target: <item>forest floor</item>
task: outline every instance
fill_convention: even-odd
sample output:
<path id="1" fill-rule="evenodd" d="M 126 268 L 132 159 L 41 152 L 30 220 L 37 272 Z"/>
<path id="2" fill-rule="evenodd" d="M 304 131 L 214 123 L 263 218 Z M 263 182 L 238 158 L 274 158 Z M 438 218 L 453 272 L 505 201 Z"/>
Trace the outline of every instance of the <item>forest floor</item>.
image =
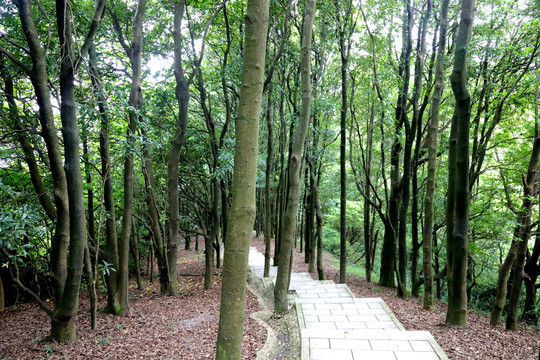
<path id="1" fill-rule="evenodd" d="M 356 276 L 351 275 L 347 276 L 347 285 L 357 297 L 378 297 L 382 298 L 407 330 L 421 330 L 430 332 L 451 360 L 470 360 L 474 359 L 483 360 L 507 360 L 511 359 L 528 360 L 540 360 L 540 329 L 520 324 L 519 331 L 506 331 L 503 324 L 493 326 L 489 324 L 489 315 L 469 311 L 468 318 L 468 327 L 458 327 L 445 324 L 446 304 L 436 301 L 432 311 L 423 310 L 422 298 L 409 298 L 404 300 L 397 297 L 395 289 L 385 288 Z M 329 265 L 333 255 L 325 253 L 323 257 L 323 266 L 326 278 L 337 283 L 339 279 L 339 273 L 335 268 Z M 308 272 L 308 266 L 304 262 L 304 254 L 294 249 L 293 271 L 298 272 Z M 264 243 L 262 239 L 255 239 L 252 245 L 257 247 L 258 251 L 264 253 Z M 318 279 L 317 273 L 311 273 L 312 279 Z"/>
<path id="2" fill-rule="evenodd" d="M 34 304 L 19 304 L 0 313 L 0 359 L 113 359 L 172 359 L 201 360 L 214 358 L 218 327 L 221 286 L 221 274 L 216 272 L 212 289 L 203 290 L 204 270 L 204 254 L 192 251 L 180 250 L 178 267 L 179 279 L 179 297 L 160 296 L 158 279 L 150 283 L 144 278 L 142 289 L 137 289 L 135 282 L 130 284 L 130 314 L 125 316 L 114 316 L 98 312 L 98 330 L 94 331 L 90 329 L 89 301 L 86 292 L 81 295 L 77 327 L 79 342 L 71 344 L 46 343 L 39 340 L 46 337 L 50 329 L 49 317 Z M 247 313 L 243 343 L 242 359 L 255 359 L 258 351 L 263 347 L 268 332 L 248 315 L 261 310 L 256 297 L 248 290 L 247 297 Z M 98 307 L 103 308 L 106 303 L 106 294 L 101 293 Z"/>
<path id="3" fill-rule="evenodd" d="M 113 316 L 99 312 L 98 317 L 98 331 L 90 330 L 89 302 L 86 293 L 81 296 L 78 324 L 78 342 L 73 344 L 44 343 L 40 340 L 46 337 L 50 328 L 49 318 L 34 304 L 20 304 L 0 313 L 0 359 L 176 359 L 195 360 L 210 359 L 214 358 L 219 315 L 221 276 L 218 271 L 214 277 L 213 289 L 203 290 L 204 258 L 203 253 L 181 250 L 178 265 L 180 294 L 176 297 L 160 296 L 158 280 L 150 283 L 145 279 L 143 288 L 139 290 L 133 282 L 130 289 L 130 314 L 125 316 Z M 468 327 L 449 326 L 444 323 L 446 308 L 444 303 L 436 302 L 432 311 L 423 311 L 421 299 L 411 298 L 405 300 L 397 298 L 393 289 L 384 288 L 352 275 L 347 278 L 347 284 L 357 297 L 379 297 L 383 299 L 407 330 L 429 330 L 451 360 L 480 359 L 502 359 L 538 360 L 540 351 L 540 329 L 521 325 L 518 331 L 505 331 L 504 325 L 490 326 L 488 315 L 470 312 Z M 255 359 L 267 339 L 267 330 L 248 315 L 264 310 L 258 302 L 256 295 L 248 291 L 242 359 Z M 266 316 L 267 324 L 273 328 L 277 341 L 275 345 L 281 352 L 274 352 L 271 358 L 294 360 L 297 353 L 289 341 L 292 330 L 283 320 Z M 337 282 L 338 273 L 331 263 L 332 254 L 324 254 L 326 278 Z M 307 272 L 307 266 L 303 261 L 303 254 L 294 249 L 294 272 Z M 260 252 L 264 252 L 263 239 L 254 239 L 253 244 Z M 99 304 L 103 309 L 106 299 L 102 292 Z M 312 278 L 317 279 L 317 273 L 311 273 Z"/>

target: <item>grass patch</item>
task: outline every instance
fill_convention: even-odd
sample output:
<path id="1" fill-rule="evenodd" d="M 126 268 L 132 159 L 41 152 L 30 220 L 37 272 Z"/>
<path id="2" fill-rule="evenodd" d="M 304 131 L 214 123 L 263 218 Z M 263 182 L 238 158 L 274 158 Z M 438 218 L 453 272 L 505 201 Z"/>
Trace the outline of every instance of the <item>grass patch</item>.
<path id="1" fill-rule="evenodd" d="M 359 277 L 365 280 L 366 279 L 365 268 L 360 264 L 347 264 L 346 270 L 348 276 L 350 275 Z M 330 257 L 328 263 L 332 269 L 339 271 L 340 262 L 339 258 Z M 372 272 L 372 282 L 378 282 L 379 278 L 378 274 Z"/>

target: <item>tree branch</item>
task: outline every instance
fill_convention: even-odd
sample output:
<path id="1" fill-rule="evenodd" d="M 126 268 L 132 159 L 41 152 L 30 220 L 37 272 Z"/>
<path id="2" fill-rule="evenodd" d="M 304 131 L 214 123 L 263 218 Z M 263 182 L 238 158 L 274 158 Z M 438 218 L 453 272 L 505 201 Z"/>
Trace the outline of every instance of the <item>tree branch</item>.
<path id="1" fill-rule="evenodd" d="M 2 251 L 7 258 L 12 268 L 15 272 L 15 275 L 10 271 L 11 278 L 21 290 L 30 296 L 38 305 L 42 310 L 50 316 L 52 316 L 53 312 L 37 294 L 22 284 L 19 278 L 19 269 L 16 261 L 13 261 L 9 253 L 4 249 L 6 248 L 1 248 Z"/>

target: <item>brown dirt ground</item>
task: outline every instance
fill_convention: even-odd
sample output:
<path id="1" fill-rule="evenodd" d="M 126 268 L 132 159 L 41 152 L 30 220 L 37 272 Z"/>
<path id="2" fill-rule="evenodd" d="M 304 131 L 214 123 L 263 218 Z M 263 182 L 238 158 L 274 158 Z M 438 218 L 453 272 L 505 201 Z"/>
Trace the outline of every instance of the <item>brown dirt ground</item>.
<path id="1" fill-rule="evenodd" d="M 407 330 L 423 330 L 431 333 L 450 359 L 461 360 L 493 360 L 497 359 L 504 360 L 512 359 L 527 360 L 540 360 L 540 329 L 521 324 L 518 331 L 506 331 L 503 324 L 495 326 L 491 326 L 487 315 L 469 312 L 468 317 L 468 326 L 464 327 L 445 325 L 446 304 L 439 302 L 435 303 L 433 310 L 427 311 L 422 309 L 422 299 L 412 298 L 405 300 L 396 297 L 394 289 L 385 288 L 355 276 L 348 276 L 347 284 L 357 297 L 378 297 L 382 298 Z M 294 253 L 293 270 L 297 272 L 307 272 L 308 268 L 304 261 L 304 256 L 295 248 Z M 338 282 L 339 274 L 335 269 L 330 267 L 328 260 L 332 255 L 324 253 L 323 260 L 326 278 Z M 264 244 L 262 239 L 255 239 L 252 246 L 256 246 L 259 251 L 264 253 Z M 317 279 L 317 273 L 311 273 L 312 278 Z"/>
<path id="2" fill-rule="evenodd" d="M 116 316 L 98 313 L 98 330 L 94 331 L 90 330 L 89 302 L 85 293 L 81 296 L 78 320 L 78 342 L 73 344 L 44 343 L 39 341 L 47 336 L 51 325 L 47 315 L 33 304 L 18 305 L 0 314 L 0 359 L 172 359 L 200 360 L 214 358 L 218 326 L 221 286 L 221 274 L 215 273 L 213 289 L 203 290 L 204 256 L 193 251 L 181 250 L 178 265 L 180 293 L 177 297 L 164 297 L 159 295 L 159 284 L 157 280 L 150 284 L 145 278 L 143 289 L 137 289 L 135 284 L 131 284 L 130 293 L 130 314 L 125 316 Z M 263 346 L 267 331 L 248 316 L 244 324 L 245 329 L 243 342 L 242 359 L 255 359 L 257 351 Z M 247 297 L 247 314 L 259 311 L 260 307 L 254 295 L 248 292 Z M 106 302 L 106 294 L 100 294 L 99 304 L 102 309 Z"/>

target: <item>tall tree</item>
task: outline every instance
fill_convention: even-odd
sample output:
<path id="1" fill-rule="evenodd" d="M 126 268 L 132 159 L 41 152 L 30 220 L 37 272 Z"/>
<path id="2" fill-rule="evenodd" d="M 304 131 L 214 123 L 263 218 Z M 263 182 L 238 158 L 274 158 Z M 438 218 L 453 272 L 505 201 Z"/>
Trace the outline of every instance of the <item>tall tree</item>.
<path id="1" fill-rule="evenodd" d="M 538 163 L 540 159 L 540 136 L 537 125 L 535 130 L 535 134 L 533 146 L 526 177 L 522 173 L 523 187 L 523 196 L 522 205 L 519 210 L 515 234 L 515 251 L 515 260 L 513 261 L 512 276 L 512 281 L 507 312 L 506 327 L 509 330 L 517 330 L 518 326 L 518 318 L 519 304 L 523 281 L 526 276 L 525 271 L 525 265 L 528 251 L 528 246 L 531 230 L 531 219 L 533 199 L 538 187 L 537 182 Z M 503 289 L 498 288 L 498 294 Z M 494 307 L 494 310 L 498 308 Z"/>
<path id="2" fill-rule="evenodd" d="M 255 216 L 255 211 L 258 135 L 258 130 L 262 99 L 267 32 L 269 15 L 269 0 L 248 0 L 245 18 L 245 35 L 244 58 L 236 133 L 235 156 L 234 162 L 230 221 L 226 236 L 223 272 L 222 292 L 216 356 L 216 360 L 236 360 L 241 358 L 241 348 L 243 336 L 243 325 L 245 313 L 247 269 L 252 226 Z"/>
<path id="3" fill-rule="evenodd" d="M 410 190 L 412 145 L 416 135 L 416 122 L 410 120 L 407 114 L 411 56 L 412 50 L 412 36 L 413 18 L 411 2 L 407 1 L 403 18 L 403 38 L 406 39 L 403 43 L 400 65 L 400 72 L 402 84 L 402 88 L 398 97 L 398 103 L 396 107 L 396 130 L 393 149 L 394 155 L 393 159 L 392 170 L 396 168 L 399 174 L 399 162 L 401 142 L 400 139 L 400 134 L 402 127 L 405 134 L 405 139 L 403 159 L 403 173 L 400 179 L 392 184 L 392 191 L 399 197 L 398 204 L 398 210 L 397 227 L 398 257 L 398 268 L 397 275 L 398 282 L 397 295 L 403 298 L 407 298 L 407 272 L 408 256 L 406 236 L 407 228 L 407 217 L 410 198 Z"/>
<path id="4" fill-rule="evenodd" d="M 29 0 L 13 1 L 17 7 L 32 61 L 32 70 L 7 50 L 0 48 L 0 52 L 21 68 L 31 80 L 37 99 L 39 110 L 39 118 L 43 129 L 42 133 L 46 143 L 53 176 L 57 222 L 56 230 L 51 247 L 51 272 L 55 281 L 55 294 L 56 298 L 54 310 L 50 310 L 37 295 L 20 283 L 18 279 L 18 269 L 15 263 L 16 283 L 36 300 L 41 308 L 51 317 L 51 331 L 48 338 L 61 341 L 75 341 L 79 289 L 84 262 L 84 252 L 86 245 L 86 224 L 83 194 L 82 176 L 79 155 L 79 141 L 77 118 L 75 108 L 75 75 L 81 59 L 74 51 L 73 29 L 71 3 L 68 1 L 56 0 L 56 17 L 61 59 L 60 66 L 60 112 L 64 145 L 64 165 L 63 163 L 53 115 L 50 91 L 48 87 L 49 78 L 46 62 L 46 53 L 43 48 L 33 19 L 34 15 Z M 98 1 L 87 34 L 81 47 L 81 54 L 86 53 L 101 20 L 106 1 Z"/>
<path id="5" fill-rule="evenodd" d="M 120 42 L 127 54 L 130 60 L 132 72 L 128 103 L 130 107 L 128 113 L 129 121 L 126 133 L 126 143 L 128 147 L 124 162 L 124 166 L 123 185 L 124 189 L 122 226 L 118 246 L 118 276 L 117 287 L 114 296 L 113 305 L 108 307 L 107 311 L 111 313 L 121 315 L 129 312 L 128 295 L 128 280 L 129 270 L 128 266 L 129 254 L 129 248 L 133 217 L 134 177 L 134 161 L 135 139 L 137 129 L 138 117 L 138 109 L 142 100 L 142 89 L 141 85 L 142 71 L 143 18 L 146 10 L 146 0 L 138 0 L 136 9 L 133 20 L 132 29 L 132 37 L 130 46 L 125 42 L 118 21 L 115 21 L 115 27 L 119 37 Z"/>
<path id="6" fill-rule="evenodd" d="M 288 188 L 282 240 L 279 257 L 278 270 L 274 292 L 274 311 L 278 314 L 282 314 L 288 310 L 287 296 L 289 286 L 291 263 L 292 248 L 296 231 L 296 220 L 299 202 L 301 161 L 303 156 L 305 143 L 309 124 L 311 105 L 311 50 L 312 32 L 315 13 L 315 0 L 307 0 L 305 7 L 304 22 L 302 38 L 301 57 L 302 101 L 301 115 L 294 134 L 294 139 L 290 150 L 288 176 Z"/>
<path id="7" fill-rule="evenodd" d="M 471 97 L 467 87 L 467 55 L 471 37 L 474 16 L 475 0 L 461 0 L 461 16 L 456 43 L 453 71 L 450 78 L 451 84 L 455 99 L 455 106 L 449 142 L 448 179 L 448 198 L 446 214 L 447 228 L 447 265 L 448 287 L 448 308 L 446 316 L 446 323 L 463 326 L 467 325 L 467 275 L 468 253 L 468 231 L 470 196 L 469 189 L 469 132 L 471 112 Z"/>
<path id="8" fill-rule="evenodd" d="M 177 255 L 177 241 L 179 225 L 178 178 L 179 177 L 178 170 L 181 150 L 184 142 L 187 123 L 189 99 L 189 85 L 185 77 L 182 61 L 182 37 L 181 29 L 185 6 L 185 0 L 174 0 L 174 26 L 173 30 L 174 48 L 174 73 L 176 81 L 175 93 L 178 104 L 179 111 L 176 126 L 176 131 L 174 137 L 171 142 L 171 147 L 168 154 L 168 225 L 167 248 L 167 261 L 169 269 L 169 277 L 171 286 L 170 291 L 171 294 L 176 293 L 176 285 L 177 273 L 176 269 Z"/>
<path id="9" fill-rule="evenodd" d="M 354 30 L 355 24 L 352 17 L 353 9 L 352 1 L 347 1 L 343 19 L 341 16 L 341 8 L 338 2 L 335 2 L 336 8 L 338 12 L 337 17 L 339 25 L 339 44 L 341 60 L 341 98 L 340 121 L 340 270 L 339 283 L 346 283 L 347 255 L 347 242 L 346 207 L 347 202 L 346 189 L 347 185 L 346 158 L 346 135 L 348 104 L 347 100 L 348 94 L 348 66 L 351 46 L 352 44 L 352 34 Z"/>
<path id="10" fill-rule="evenodd" d="M 439 38 L 436 63 L 435 68 L 435 83 L 431 103 L 431 119 L 429 123 L 428 134 L 426 140 L 426 144 L 428 148 L 428 171 L 426 185 L 426 191 L 424 199 L 424 224 L 422 236 L 423 240 L 423 261 L 424 283 L 424 293 L 423 308 L 427 310 L 433 306 L 433 278 L 432 265 L 433 243 L 434 200 L 436 177 L 436 166 L 439 123 L 440 107 L 444 85 L 444 69 L 446 42 L 446 38 L 448 26 L 448 12 L 449 0 L 443 0 L 440 11 Z"/>

